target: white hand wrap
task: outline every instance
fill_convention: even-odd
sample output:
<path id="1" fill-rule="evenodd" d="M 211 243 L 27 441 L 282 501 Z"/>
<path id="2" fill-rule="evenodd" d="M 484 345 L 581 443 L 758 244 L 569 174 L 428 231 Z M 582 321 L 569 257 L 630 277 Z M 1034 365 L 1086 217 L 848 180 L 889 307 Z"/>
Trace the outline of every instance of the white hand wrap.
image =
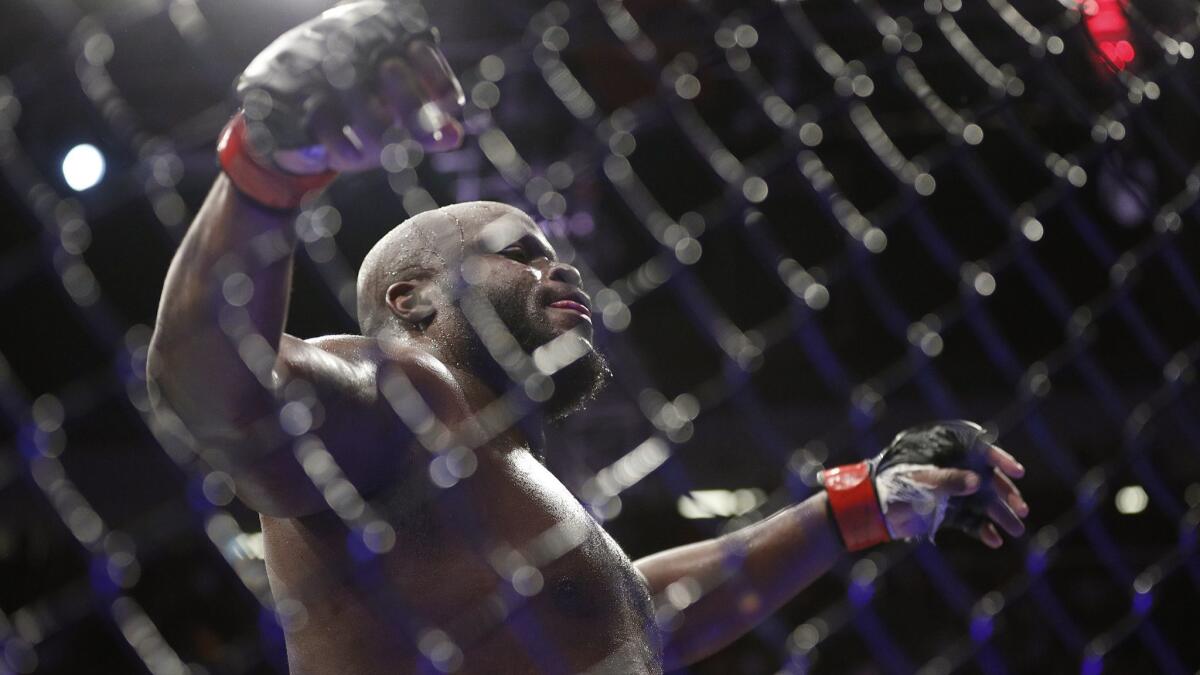
<path id="1" fill-rule="evenodd" d="M 888 531 L 893 539 L 905 539 L 925 536 L 931 541 L 945 518 L 948 502 L 948 497 L 938 497 L 930 486 L 914 477 L 914 472 L 933 469 L 930 465 L 906 464 L 890 466 L 876 477 L 875 485 Z M 900 509 L 901 504 L 906 508 Z M 901 518 L 901 514 L 908 517 Z"/>

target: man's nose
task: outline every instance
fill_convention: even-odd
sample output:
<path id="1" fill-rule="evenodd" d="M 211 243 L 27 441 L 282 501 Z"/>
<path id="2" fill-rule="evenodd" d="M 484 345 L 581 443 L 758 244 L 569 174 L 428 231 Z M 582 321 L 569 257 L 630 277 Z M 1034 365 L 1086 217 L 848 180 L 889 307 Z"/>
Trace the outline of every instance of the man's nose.
<path id="1" fill-rule="evenodd" d="M 580 272 L 574 267 L 568 264 L 559 262 L 555 262 L 550 266 L 549 275 L 549 279 L 569 284 L 573 286 L 580 287 L 582 283 L 582 278 Z"/>

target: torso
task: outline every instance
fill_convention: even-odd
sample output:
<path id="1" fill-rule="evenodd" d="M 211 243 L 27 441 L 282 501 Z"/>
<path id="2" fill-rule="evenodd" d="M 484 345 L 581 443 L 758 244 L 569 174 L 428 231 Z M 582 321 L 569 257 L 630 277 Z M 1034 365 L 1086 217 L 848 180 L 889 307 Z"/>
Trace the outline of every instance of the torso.
<path id="1" fill-rule="evenodd" d="M 292 675 L 352 673 L 460 672 L 465 673 L 660 673 L 661 659 L 651 602 L 642 578 L 623 551 L 549 471 L 514 438 L 497 439 L 477 452 L 478 465 L 473 474 L 449 488 L 436 488 L 422 469 L 370 501 L 396 530 L 395 544 L 385 554 L 369 555 L 356 534 L 332 511 L 299 518 L 262 518 L 268 574 L 277 602 L 286 601 L 292 618 L 286 637 Z M 428 459 L 413 463 L 426 468 Z"/>

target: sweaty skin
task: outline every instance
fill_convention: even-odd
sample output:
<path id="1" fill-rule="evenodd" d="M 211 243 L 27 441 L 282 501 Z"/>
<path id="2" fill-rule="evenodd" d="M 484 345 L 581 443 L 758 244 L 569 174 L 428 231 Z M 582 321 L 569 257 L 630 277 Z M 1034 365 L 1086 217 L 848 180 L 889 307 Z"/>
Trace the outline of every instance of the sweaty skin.
<path id="1" fill-rule="evenodd" d="M 298 600 L 306 609 L 307 623 L 287 636 L 293 672 L 406 672 L 417 669 L 422 637 L 440 630 L 446 643 L 461 651 L 461 672 L 583 672 L 600 666 L 605 672 L 661 672 L 661 658 L 648 590 L 626 555 L 534 455 L 524 434 L 513 429 L 476 449 L 477 466 L 471 476 L 446 489 L 434 486 L 425 467 L 430 456 L 413 438 L 396 451 L 414 459 L 394 484 L 371 494 L 391 514 L 397 540 L 389 552 L 364 564 L 356 560 L 347 544 L 348 530 L 337 516 L 326 511 L 298 518 L 262 517 L 269 577 L 274 595 Z M 496 395 L 491 387 L 470 371 L 447 363 L 470 364 L 480 356 L 440 336 L 466 340 L 461 325 L 434 330 L 429 352 L 396 337 L 334 337 L 313 342 L 322 349 L 379 375 L 399 367 L 445 427 L 462 430 Z M 578 289 L 559 280 L 548 259 L 542 267 L 518 264 L 491 251 L 484 225 L 497 223 L 499 210 L 521 229 L 503 239 L 532 238 L 552 253 L 536 226 L 522 213 L 497 205 L 456 208 L 458 218 L 423 219 L 438 261 L 451 268 L 471 254 L 487 269 L 481 287 L 505 287 L 514 293 L 550 289 L 556 297 Z M 537 307 L 561 330 L 586 322 L 549 307 Z M 459 322 L 462 318 L 439 298 L 435 321 Z M 453 650 L 446 664 L 460 663 Z"/>
<path id="2" fill-rule="evenodd" d="M 292 673 L 415 673 L 432 658 L 463 672 L 660 672 L 662 660 L 648 587 L 627 556 L 536 458 L 527 434 L 513 426 L 475 449 L 475 471 L 449 488 L 435 487 L 429 475 L 430 454 L 403 424 L 381 388 L 398 381 L 410 384 L 440 423 L 466 441 L 479 436 L 473 416 L 497 398 L 496 386 L 467 369 L 480 357 L 481 345 L 467 343 L 472 334 L 447 293 L 429 293 L 436 316 L 415 332 L 396 316 L 375 336 L 333 336 L 305 342 L 273 331 L 281 324 L 290 259 L 251 273 L 256 291 L 247 309 L 264 336 L 277 334 L 276 391 L 263 389 L 241 363 L 232 362 L 231 338 L 216 329 L 216 305 L 204 281 L 225 253 L 258 236 L 290 236 L 284 217 L 250 206 L 221 178 L 216 184 L 169 273 L 150 365 L 161 405 L 179 415 L 202 443 L 221 446 L 241 498 L 262 513 L 267 569 L 275 601 L 302 610 L 288 622 L 287 645 Z M 555 299 L 578 293 L 579 274 L 554 260 L 554 252 L 527 215 L 500 204 L 476 204 L 408 224 L 421 232 L 399 232 L 402 244 L 423 241 L 434 276 L 418 279 L 415 290 L 454 284 L 446 275 L 471 258 L 478 289 L 521 295 L 530 317 L 558 335 L 574 327 L 590 339 L 590 325 L 580 313 L 547 306 Z M 336 515 L 291 454 L 290 440 L 257 421 L 275 413 L 279 391 L 301 381 L 317 393 L 324 419 L 314 432 L 361 494 L 368 496 L 396 530 L 394 546 L 378 557 L 362 556 L 361 539 Z"/>
<path id="3" fill-rule="evenodd" d="M 168 271 L 148 360 L 151 400 L 164 420 L 191 435 L 204 461 L 234 478 L 239 499 L 261 514 L 268 576 L 285 632 L 292 675 L 427 673 L 657 673 L 702 659 L 744 634 L 830 568 L 843 552 L 823 491 L 739 531 L 632 561 L 544 466 L 543 419 L 571 414 L 594 393 L 608 369 L 592 346 L 592 326 L 578 270 L 561 262 L 528 215 L 501 203 L 479 202 L 445 207 L 411 218 L 382 239 L 364 261 L 358 285 L 360 335 L 301 340 L 284 333 L 293 265 L 296 215 L 257 207 L 221 174 L 189 229 Z M 310 133 L 322 143 L 319 163 L 303 152 L 279 151 L 273 161 L 291 173 L 377 169 L 386 126 L 410 119 L 417 100 L 405 74 L 413 66 L 461 100 L 461 90 L 436 49 L 417 45 L 404 60 L 385 59 L 375 79 L 379 90 L 345 97 L 370 103 L 348 118 L 314 116 Z M 1016 537 L 1027 509 L 1008 477 L 1020 475 L 1015 460 L 994 447 L 986 460 L 996 477 L 985 523 L 975 535 L 994 547 L 1001 542 L 995 523 Z M 971 470 L 930 467 L 917 476 L 938 500 L 972 494 L 981 483 Z M 926 520 L 902 503 L 886 515 L 904 536 L 922 536 Z M 527 355 L 553 373 L 550 383 L 527 379 Z M 513 393 L 514 387 L 546 399 L 539 408 Z"/>
<path id="4" fill-rule="evenodd" d="M 360 321 L 371 335 L 298 339 L 283 333 L 296 238 L 291 215 L 263 209 L 244 199 L 224 176 L 218 178 L 169 269 L 147 367 L 158 413 L 180 419 L 208 463 L 234 476 L 238 497 L 262 516 L 268 577 L 283 620 L 292 674 L 446 672 L 478 673 L 656 673 L 697 661 L 734 641 L 828 570 L 844 552 L 822 491 L 748 528 L 632 561 L 538 459 L 545 450 L 538 413 L 496 417 L 509 382 L 469 323 L 455 292 L 469 275 L 471 294 L 484 296 L 527 353 L 550 340 L 583 341 L 590 351 L 590 322 L 565 299 L 581 300 L 578 271 L 562 263 L 528 217 L 505 204 L 479 203 L 451 206 L 411 220 L 387 236 L 364 264 L 359 291 L 379 296 L 360 305 Z M 555 376 L 555 394 L 542 409 L 549 415 L 568 414 L 587 394 L 603 369 L 589 352 Z M 347 527 L 368 508 L 346 508 L 347 484 L 328 480 L 332 465 L 396 537 L 378 556 L 366 551 L 362 528 Z M 987 460 L 1002 481 L 990 508 L 1027 514 L 1027 507 L 1003 474 L 1016 477 L 1021 469 L 1010 456 L 993 447 Z M 920 477 L 939 498 L 972 494 L 981 484 L 972 471 L 931 467 Z M 431 449 L 471 453 L 459 479 L 435 485 Z M 281 414 L 300 402 L 311 412 L 313 428 L 299 438 L 284 433 Z M 226 301 L 227 280 L 243 273 L 254 290 L 235 307 Z M 662 600 L 676 582 L 704 591 L 686 604 Z M 316 443 L 332 461 L 304 461 L 296 451 Z M 1013 536 L 1020 534 L 1021 520 L 991 517 Z M 1000 540 L 990 521 L 976 536 L 997 547 Z"/>

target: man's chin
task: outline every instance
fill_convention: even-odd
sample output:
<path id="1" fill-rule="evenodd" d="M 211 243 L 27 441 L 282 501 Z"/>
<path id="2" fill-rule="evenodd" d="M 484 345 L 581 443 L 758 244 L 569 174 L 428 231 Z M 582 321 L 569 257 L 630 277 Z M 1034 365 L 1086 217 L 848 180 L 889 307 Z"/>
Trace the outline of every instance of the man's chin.
<path id="1" fill-rule="evenodd" d="M 543 418 L 549 422 L 558 422 L 585 408 L 602 390 L 612 375 L 607 362 L 593 346 L 593 327 L 589 320 L 566 310 L 552 309 L 547 312 L 535 312 L 524 316 L 520 323 L 513 322 L 508 312 L 500 311 L 501 317 L 510 328 L 519 345 L 531 355 L 536 366 L 542 372 L 550 373 L 555 388 L 550 398 L 542 404 Z"/>
<path id="2" fill-rule="evenodd" d="M 606 360 L 597 350 L 589 348 L 586 353 L 558 371 L 552 377 L 555 386 L 553 395 L 543 405 L 543 413 L 548 422 L 561 422 L 572 415 L 585 409 L 603 390 L 613 375 Z"/>

